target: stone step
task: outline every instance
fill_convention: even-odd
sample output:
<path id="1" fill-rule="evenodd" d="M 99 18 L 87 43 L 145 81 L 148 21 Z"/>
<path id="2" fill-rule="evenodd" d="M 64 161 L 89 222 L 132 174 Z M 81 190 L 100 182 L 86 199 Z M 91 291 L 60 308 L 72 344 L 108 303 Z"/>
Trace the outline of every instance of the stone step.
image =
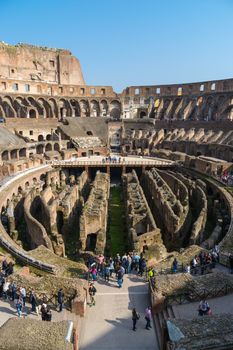
<path id="1" fill-rule="evenodd" d="M 173 319 L 171 318 L 175 318 L 175 314 L 172 306 L 168 306 L 167 309 L 169 317 L 169 318 Z"/>

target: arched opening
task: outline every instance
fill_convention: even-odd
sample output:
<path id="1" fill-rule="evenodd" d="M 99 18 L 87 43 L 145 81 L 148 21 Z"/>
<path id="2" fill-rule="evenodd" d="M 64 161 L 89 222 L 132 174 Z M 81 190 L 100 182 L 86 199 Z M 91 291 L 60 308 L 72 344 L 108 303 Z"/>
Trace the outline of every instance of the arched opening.
<path id="1" fill-rule="evenodd" d="M 89 251 L 95 251 L 96 246 L 97 236 L 96 234 L 89 234 L 88 236 L 87 234 L 86 245 L 86 250 Z"/>
<path id="2" fill-rule="evenodd" d="M 100 103 L 100 107 L 101 115 L 102 117 L 106 117 L 108 112 L 108 104 L 106 100 L 102 100 Z"/>
<path id="3" fill-rule="evenodd" d="M 115 100 L 110 103 L 110 116 L 115 119 L 119 119 L 121 114 L 121 105 L 119 101 Z"/>
<path id="4" fill-rule="evenodd" d="M 90 103 L 91 111 L 91 117 L 96 117 L 100 116 L 100 108 L 99 104 L 96 100 L 92 100 Z"/>
<path id="5" fill-rule="evenodd" d="M 8 161 L 9 159 L 9 152 L 8 151 L 4 151 L 3 153 L 2 151 L 2 161 Z"/>
<path id="6" fill-rule="evenodd" d="M 46 152 L 51 151 L 52 151 L 52 145 L 50 143 L 46 145 L 45 150 Z"/>
<path id="7" fill-rule="evenodd" d="M 43 145 L 37 145 L 36 149 L 36 153 L 39 154 L 43 154 L 44 153 L 44 149 Z"/>
<path id="8" fill-rule="evenodd" d="M 20 158 L 25 157 L 26 157 L 26 148 L 22 148 L 24 149 L 20 149 L 19 152 L 19 156 Z"/>
<path id="9" fill-rule="evenodd" d="M 18 159 L 18 157 L 17 150 L 13 150 L 10 152 L 11 158 L 12 159 Z"/>
<path id="10" fill-rule="evenodd" d="M 39 143 L 40 141 L 44 141 L 44 136 L 43 135 L 39 135 L 38 138 Z"/>
<path id="11" fill-rule="evenodd" d="M 52 135 L 50 134 L 49 133 L 46 137 L 47 142 L 48 141 L 51 141 L 52 139 Z"/>
<path id="12" fill-rule="evenodd" d="M 60 151 L 60 147 L 58 143 L 55 143 L 54 146 L 54 151 Z"/>
<path id="13" fill-rule="evenodd" d="M 30 109 L 29 112 L 29 118 L 36 118 L 36 111 L 34 109 Z"/>

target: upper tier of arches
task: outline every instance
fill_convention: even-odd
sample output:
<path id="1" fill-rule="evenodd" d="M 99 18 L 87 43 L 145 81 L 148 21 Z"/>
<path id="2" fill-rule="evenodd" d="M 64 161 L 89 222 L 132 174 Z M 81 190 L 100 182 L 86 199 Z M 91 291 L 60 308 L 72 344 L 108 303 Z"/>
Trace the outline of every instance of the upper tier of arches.
<path id="1" fill-rule="evenodd" d="M 38 96 L 8 95 L 0 95 L 0 118 L 55 118 L 59 120 L 63 119 L 66 117 L 112 117 L 118 119 L 120 118 L 122 111 L 121 101 L 117 99 L 108 99 L 68 98 L 61 98 Z"/>

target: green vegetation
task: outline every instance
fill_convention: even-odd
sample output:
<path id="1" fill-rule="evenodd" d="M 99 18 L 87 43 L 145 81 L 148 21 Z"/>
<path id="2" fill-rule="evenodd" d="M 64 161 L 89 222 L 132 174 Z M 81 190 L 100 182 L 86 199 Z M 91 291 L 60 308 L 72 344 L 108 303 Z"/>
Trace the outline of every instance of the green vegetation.
<path id="1" fill-rule="evenodd" d="M 125 227 L 124 206 L 122 196 L 122 189 L 119 185 L 118 187 L 112 187 L 110 191 L 109 214 L 109 222 L 107 235 L 108 239 L 107 240 L 106 255 L 114 256 L 118 253 L 121 255 L 127 251 L 127 240 L 125 231 Z"/>

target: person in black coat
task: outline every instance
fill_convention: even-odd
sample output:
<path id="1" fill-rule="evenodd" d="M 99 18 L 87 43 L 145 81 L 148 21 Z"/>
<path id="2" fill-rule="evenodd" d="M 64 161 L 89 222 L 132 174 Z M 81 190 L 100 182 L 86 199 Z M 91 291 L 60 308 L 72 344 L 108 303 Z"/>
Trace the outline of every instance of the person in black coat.
<path id="1" fill-rule="evenodd" d="M 58 296 L 59 311 L 60 312 L 61 312 L 63 307 L 64 297 L 63 289 L 61 289 L 63 288 L 59 289 L 58 294 L 57 298 Z"/>

